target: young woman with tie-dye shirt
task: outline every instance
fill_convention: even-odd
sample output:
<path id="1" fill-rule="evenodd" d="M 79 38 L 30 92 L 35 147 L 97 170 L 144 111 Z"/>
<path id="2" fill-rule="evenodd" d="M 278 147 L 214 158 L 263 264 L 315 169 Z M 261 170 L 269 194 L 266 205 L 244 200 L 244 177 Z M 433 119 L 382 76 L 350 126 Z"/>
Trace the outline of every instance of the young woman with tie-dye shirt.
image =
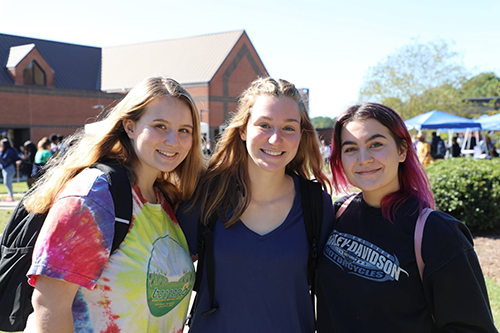
<path id="1" fill-rule="evenodd" d="M 198 112 L 191 96 L 182 86 L 172 79 L 153 77 L 145 80 L 136 87 L 101 121 L 93 125 L 94 129 L 77 134 L 69 151 L 43 177 L 34 190 L 25 200 L 28 211 L 39 212 L 49 211 L 35 246 L 32 265 L 28 273 L 29 283 L 35 287 L 32 300 L 34 312 L 29 318 L 26 331 L 45 332 L 116 332 L 120 331 L 141 332 L 182 332 L 194 279 L 194 270 L 186 241 L 167 199 L 174 205 L 189 198 L 193 192 L 203 165 Z M 88 167 L 103 159 L 116 159 L 127 171 L 132 185 L 133 205 L 132 223 L 127 235 L 116 252 L 110 253 L 114 232 L 114 206 L 106 176 L 99 170 Z"/>

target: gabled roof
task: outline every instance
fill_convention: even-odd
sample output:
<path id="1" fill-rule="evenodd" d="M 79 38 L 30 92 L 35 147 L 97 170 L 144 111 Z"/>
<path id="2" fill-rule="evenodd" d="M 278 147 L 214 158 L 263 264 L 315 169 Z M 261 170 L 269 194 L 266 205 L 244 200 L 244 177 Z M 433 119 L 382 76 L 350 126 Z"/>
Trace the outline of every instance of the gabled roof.
<path id="1" fill-rule="evenodd" d="M 99 91 L 101 86 L 101 48 L 50 41 L 40 39 L 2 34 L 0 32 L 0 85 L 14 85 L 14 81 L 7 68 L 7 64 L 11 65 L 17 60 L 30 44 L 34 44 L 36 49 L 54 71 L 55 79 L 55 87 L 62 89 L 85 90 Z M 17 55 L 12 54 L 12 61 L 11 58 L 11 50 L 13 49 Z"/>
<path id="2" fill-rule="evenodd" d="M 161 41 L 114 47 L 103 48 L 102 75 L 102 91 L 110 91 L 129 90 L 146 77 L 152 75 L 162 75 L 171 77 L 183 84 L 209 83 L 245 31 L 238 31 L 218 33 L 186 38 Z"/>
<path id="3" fill-rule="evenodd" d="M 35 44 L 30 44 L 22 45 L 18 46 L 14 46 L 10 48 L 9 56 L 7 62 L 6 66 L 8 69 L 12 69 L 16 67 L 35 47 Z"/>

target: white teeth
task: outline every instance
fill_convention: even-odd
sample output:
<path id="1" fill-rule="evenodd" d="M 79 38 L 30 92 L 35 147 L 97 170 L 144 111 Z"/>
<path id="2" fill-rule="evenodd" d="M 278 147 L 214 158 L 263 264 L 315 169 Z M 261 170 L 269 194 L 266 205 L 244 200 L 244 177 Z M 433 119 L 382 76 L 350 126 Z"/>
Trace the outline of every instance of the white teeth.
<path id="1" fill-rule="evenodd" d="M 158 151 L 159 153 L 168 157 L 171 157 L 175 156 L 175 153 L 170 153 L 159 151 Z"/>
<path id="2" fill-rule="evenodd" d="M 265 153 L 273 156 L 278 156 L 282 154 L 282 152 L 274 152 L 266 150 L 263 150 Z"/>

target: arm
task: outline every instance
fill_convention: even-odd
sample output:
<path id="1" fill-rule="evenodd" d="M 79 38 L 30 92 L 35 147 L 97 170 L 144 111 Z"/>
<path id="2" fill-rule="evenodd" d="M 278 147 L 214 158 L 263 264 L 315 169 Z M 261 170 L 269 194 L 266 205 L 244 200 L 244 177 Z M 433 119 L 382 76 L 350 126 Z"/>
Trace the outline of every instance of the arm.
<path id="1" fill-rule="evenodd" d="M 485 282 L 477 256 L 473 248 L 472 237 L 466 226 L 448 215 L 440 212 L 434 212 L 429 217 L 424 233 L 422 253 L 426 264 L 424 272 L 424 292 L 429 306 L 434 315 L 436 325 L 443 332 L 497 332 L 494 326 Z"/>
<path id="2" fill-rule="evenodd" d="M 38 276 L 32 299 L 32 303 L 34 310 L 32 316 L 30 325 L 33 326 L 34 332 L 73 332 L 74 327 L 73 323 L 72 310 L 71 310 L 74 298 L 78 290 L 79 286 L 75 284 L 60 280 L 43 276 Z"/>

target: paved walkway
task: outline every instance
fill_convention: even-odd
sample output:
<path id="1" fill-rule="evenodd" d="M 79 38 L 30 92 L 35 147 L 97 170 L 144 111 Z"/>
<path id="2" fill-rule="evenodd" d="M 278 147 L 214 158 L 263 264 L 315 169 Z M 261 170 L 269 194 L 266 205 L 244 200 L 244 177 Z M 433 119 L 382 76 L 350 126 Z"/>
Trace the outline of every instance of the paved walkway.
<path id="1" fill-rule="evenodd" d="M 9 202 L 1 201 L 3 199 L 7 197 L 6 195 L 2 195 L 0 198 L 0 210 L 12 210 L 15 208 L 19 201 L 17 200 L 13 202 Z M 17 194 L 16 197 L 17 197 L 23 194 Z"/>
<path id="2" fill-rule="evenodd" d="M 0 210 L 13 210 L 16 206 L 19 201 L 10 202 L 6 202 L 0 201 Z"/>

